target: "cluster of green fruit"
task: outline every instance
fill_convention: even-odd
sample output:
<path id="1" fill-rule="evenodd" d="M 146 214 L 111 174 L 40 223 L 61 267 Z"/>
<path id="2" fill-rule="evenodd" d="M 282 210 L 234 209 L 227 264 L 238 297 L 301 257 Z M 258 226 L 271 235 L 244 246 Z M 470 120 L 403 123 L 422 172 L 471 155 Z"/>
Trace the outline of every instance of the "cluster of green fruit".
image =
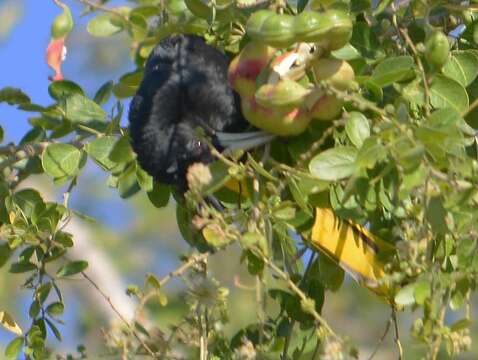
<path id="1" fill-rule="evenodd" d="M 246 31 L 249 37 L 257 41 L 260 41 L 275 48 L 285 48 L 290 46 L 295 43 L 304 42 L 316 43 L 318 47 L 323 51 L 330 51 L 338 49 L 342 47 L 349 41 L 352 31 L 353 24 L 348 14 L 339 10 L 328 10 L 323 12 L 309 11 L 302 12 L 296 16 L 285 14 L 278 14 L 271 10 L 261 10 L 254 13 L 249 19 L 246 26 Z"/>
<path id="2" fill-rule="evenodd" d="M 350 38 L 352 29 L 352 22 L 345 13 L 336 11 L 320 12 L 304 12 L 296 16 L 275 13 L 269 10 L 262 10 L 253 14 L 246 25 L 247 34 L 252 39 L 232 61 L 229 68 L 229 83 L 240 95 L 243 115 L 253 126 L 281 136 L 291 136 L 301 134 L 313 119 L 328 121 L 335 119 L 340 115 L 344 101 L 330 93 L 320 85 L 311 83 L 306 75 L 309 69 L 318 83 L 323 82 L 336 89 L 343 91 L 349 90 L 354 83 L 355 74 L 352 68 L 346 61 L 333 58 L 328 55 L 330 51 L 344 46 Z M 294 45 L 292 50 L 278 50 Z"/>

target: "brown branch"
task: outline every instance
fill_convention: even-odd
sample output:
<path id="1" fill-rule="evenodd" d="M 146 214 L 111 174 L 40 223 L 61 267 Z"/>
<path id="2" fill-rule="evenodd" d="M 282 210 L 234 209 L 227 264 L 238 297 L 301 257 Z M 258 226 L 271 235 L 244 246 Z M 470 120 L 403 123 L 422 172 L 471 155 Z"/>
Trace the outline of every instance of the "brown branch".
<path id="1" fill-rule="evenodd" d="M 155 359 L 160 359 L 147 344 L 143 341 L 139 335 L 119 311 L 112 302 L 110 297 L 106 294 L 103 291 L 83 270 L 81 273 L 84 278 L 97 290 L 102 297 L 106 300 L 110 307 L 130 332 L 139 342 L 141 345 L 148 353 L 151 356 Z"/>
<path id="2" fill-rule="evenodd" d="M 129 23 L 129 18 L 119 11 L 102 5 L 89 0 L 75 0 L 85 5 L 90 7 L 95 10 L 97 10 L 108 13 L 113 14 L 119 17 L 127 23 Z"/>

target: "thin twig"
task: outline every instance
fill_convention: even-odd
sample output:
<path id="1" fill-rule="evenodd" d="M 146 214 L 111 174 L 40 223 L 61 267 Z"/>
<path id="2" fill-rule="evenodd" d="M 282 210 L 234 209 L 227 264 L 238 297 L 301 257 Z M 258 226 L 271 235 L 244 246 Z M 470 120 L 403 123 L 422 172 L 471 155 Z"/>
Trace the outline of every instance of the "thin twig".
<path id="1" fill-rule="evenodd" d="M 127 328 L 134 337 L 138 340 L 141 345 L 153 358 L 158 359 L 157 355 L 153 352 L 151 348 L 143 341 L 139 335 L 114 305 L 109 297 L 83 270 L 81 274 L 99 293 L 108 303 L 110 307 Z"/>
<path id="2" fill-rule="evenodd" d="M 126 16 L 121 12 L 115 9 L 109 8 L 98 3 L 88 0 L 75 0 L 96 10 L 100 10 L 100 11 L 113 14 L 119 17 L 127 23 L 129 23 L 129 20 L 127 16 Z"/>
<path id="3" fill-rule="evenodd" d="M 417 50 L 413 42 L 409 36 L 407 29 L 398 28 L 405 41 L 407 45 L 408 45 L 412 52 L 422 78 L 422 82 L 424 87 L 425 105 L 425 112 L 428 117 L 430 114 L 430 92 L 426 75 L 423 65 L 421 61 Z"/>
<path id="4" fill-rule="evenodd" d="M 383 342 L 387 335 L 389 331 L 391 323 L 393 322 L 393 312 L 392 314 L 387 322 L 386 327 L 383 334 L 376 345 L 375 348 L 369 357 L 368 360 L 372 360 L 375 356 Z"/>
<path id="5" fill-rule="evenodd" d="M 159 283 L 160 287 L 162 287 L 168 283 L 172 278 L 182 276 L 189 268 L 197 263 L 205 260 L 211 253 L 203 253 L 201 254 L 196 254 L 189 257 L 190 258 L 175 270 L 170 272 L 161 279 L 160 278 Z M 140 303 L 137 309 L 137 313 L 141 311 L 144 307 L 147 302 L 153 297 L 157 295 L 157 291 L 152 291 L 154 292 L 149 293 L 142 298 Z"/>
<path id="6" fill-rule="evenodd" d="M 270 268 L 286 282 L 288 287 L 292 291 L 303 301 L 310 300 L 307 296 L 290 278 L 288 274 L 283 271 L 272 262 L 265 256 L 257 251 L 258 254 L 262 259 L 266 265 Z M 317 322 L 319 324 L 326 330 L 329 335 L 333 336 L 337 340 L 341 342 L 340 337 L 336 334 L 328 324 L 324 318 L 314 309 L 310 309 L 310 315 L 312 315 Z"/>
<path id="7" fill-rule="evenodd" d="M 478 98 L 471 103 L 467 110 L 463 111 L 461 114 L 462 117 L 465 117 L 470 113 L 476 108 L 478 107 Z"/>
<path id="8" fill-rule="evenodd" d="M 392 319 L 394 326 L 395 333 L 395 337 L 394 340 L 397 347 L 399 353 L 398 360 L 402 360 L 403 358 L 403 350 L 400 339 L 399 334 L 398 323 L 396 313 L 396 309 L 394 308 L 392 308 Z"/>

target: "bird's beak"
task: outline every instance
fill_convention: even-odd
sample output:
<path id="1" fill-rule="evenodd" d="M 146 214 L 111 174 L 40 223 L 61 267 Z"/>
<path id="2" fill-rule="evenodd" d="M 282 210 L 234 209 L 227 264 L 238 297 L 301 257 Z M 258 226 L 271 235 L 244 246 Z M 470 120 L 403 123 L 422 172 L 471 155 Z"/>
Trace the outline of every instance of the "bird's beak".
<path id="1" fill-rule="evenodd" d="M 216 132 L 216 136 L 220 144 L 229 151 L 242 150 L 246 151 L 258 146 L 265 144 L 273 140 L 276 136 L 267 132 L 263 131 L 255 131 L 257 132 L 234 133 Z"/>

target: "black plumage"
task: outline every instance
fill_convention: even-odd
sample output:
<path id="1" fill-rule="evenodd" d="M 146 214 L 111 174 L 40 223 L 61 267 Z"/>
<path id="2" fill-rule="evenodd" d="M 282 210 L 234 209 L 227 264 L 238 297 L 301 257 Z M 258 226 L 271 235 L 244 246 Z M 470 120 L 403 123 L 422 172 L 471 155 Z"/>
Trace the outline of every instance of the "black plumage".
<path id="1" fill-rule="evenodd" d="M 209 146 L 198 134 L 198 128 L 202 128 L 205 133 L 219 150 L 223 149 L 216 136 L 216 132 L 241 132 L 248 126 L 240 111 L 240 100 L 237 94 L 229 87 L 227 79 L 228 57 L 213 47 L 206 44 L 202 38 L 189 35 L 174 35 L 163 40 L 155 47 L 146 63 L 144 77 L 137 93 L 132 100 L 129 111 L 130 133 L 133 148 L 142 168 L 160 182 L 174 185 L 183 190 L 187 189 L 186 173 L 189 166 L 194 162 L 210 163 L 213 159 Z"/>

